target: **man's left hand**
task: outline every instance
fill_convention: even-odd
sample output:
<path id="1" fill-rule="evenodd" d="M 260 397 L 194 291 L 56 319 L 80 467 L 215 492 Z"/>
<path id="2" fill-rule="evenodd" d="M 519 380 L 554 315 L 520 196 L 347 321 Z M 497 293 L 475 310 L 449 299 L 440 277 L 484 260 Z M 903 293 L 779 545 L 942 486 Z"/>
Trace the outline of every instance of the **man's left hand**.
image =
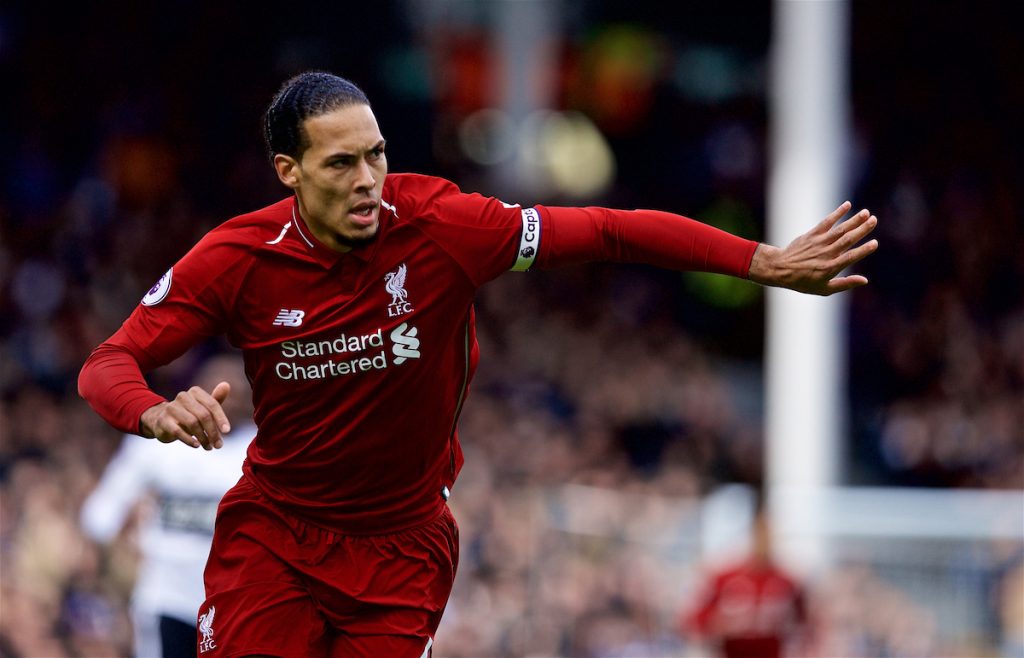
<path id="1" fill-rule="evenodd" d="M 754 252 L 749 271 L 749 279 L 762 285 L 782 287 L 804 293 L 826 296 L 868 284 L 867 278 L 861 275 L 836 276 L 842 271 L 877 250 L 878 242 L 874 239 L 858 245 L 877 225 L 877 218 L 865 208 L 845 221 L 839 221 L 851 208 L 850 202 L 845 202 L 811 230 L 795 239 L 784 249 L 761 243 Z"/>

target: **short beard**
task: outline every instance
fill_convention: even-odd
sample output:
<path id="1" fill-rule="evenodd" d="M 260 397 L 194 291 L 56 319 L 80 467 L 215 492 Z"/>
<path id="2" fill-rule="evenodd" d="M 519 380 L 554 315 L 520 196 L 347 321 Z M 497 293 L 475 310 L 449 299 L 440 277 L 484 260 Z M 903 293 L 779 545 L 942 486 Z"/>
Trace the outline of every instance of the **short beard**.
<path id="1" fill-rule="evenodd" d="M 336 235 L 335 238 L 338 244 L 352 249 L 356 249 L 367 246 L 376 240 L 379 233 L 379 224 L 373 234 L 367 237 L 355 238 L 350 238 Z"/>

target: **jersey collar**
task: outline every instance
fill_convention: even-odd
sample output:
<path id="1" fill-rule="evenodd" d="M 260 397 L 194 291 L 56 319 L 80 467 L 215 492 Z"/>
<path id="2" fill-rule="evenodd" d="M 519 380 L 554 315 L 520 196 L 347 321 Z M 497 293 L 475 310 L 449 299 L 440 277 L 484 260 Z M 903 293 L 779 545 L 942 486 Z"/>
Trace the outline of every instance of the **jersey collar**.
<path id="1" fill-rule="evenodd" d="M 297 197 L 293 197 L 292 211 L 292 220 L 295 227 L 298 239 L 306 249 L 309 254 L 324 268 L 329 268 L 336 264 L 341 257 L 350 256 L 364 262 L 369 261 L 376 249 L 381 237 L 380 232 L 383 227 L 379 225 L 377 238 L 368 245 L 352 249 L 348 252 L 338 252 L 323 244 L 312 232 L 298 210 Z"/>

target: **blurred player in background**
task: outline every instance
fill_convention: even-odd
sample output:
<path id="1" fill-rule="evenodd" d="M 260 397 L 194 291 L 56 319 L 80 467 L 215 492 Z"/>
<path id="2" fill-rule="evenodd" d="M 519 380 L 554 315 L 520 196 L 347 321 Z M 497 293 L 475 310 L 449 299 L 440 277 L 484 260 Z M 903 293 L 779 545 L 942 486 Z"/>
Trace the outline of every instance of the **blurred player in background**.
<path id="1" fill-rule="evenodd" d="M 761 507 L 754 518 L 749 555 L 740 562 L 710 573 L 703 588 L 696 598 L 690 611 L 683 616 L 682 629 L 685 635 L 703 642 L 724 658 L 780 658 L 786 655 L 804 655 L 811 638 L 806 595 L 802 586 L 773 560 L 771 530 L 765 511 Z"/>
<path id="2" fill-rule="evenodd" d="M 216 508 L 225 492 L 240 479 L 246 448 L 256 432 L 241 358 L 235 355 L 218 355 L 207 360 L 197 374 L 197 385 L 210 389 L 222 381 L 229 382 L 236 393 L 221 406 L 233 429 L 225 435 L 223 449 L 209 455 L 183 449 L 168 449 L 129 433 L 81 510 L 81 526 L 89 537 L 103 544 L 110 544 L 123 529 L 133 510 L 143 503 L 143 519 L 139 537 L 141 560 L 132 597 L 135 655 L 139 658 L 179 658 L 196 655 L 196 611 L 205 598 L 203 573 L 212 540 Z"/>
<path id="3" fill-rule="evenodd" d="M 231 220 L 210 232 L 154 285 L 120 330 L 95 350 L 80 373 L 79 391 L 105 420 L 124 430 L 209 450 L 219 448 L 230 425 L 222 407 L 231 385 L 195 386 L 168 401 L 149 390 L 142 373 L 167 363 L 207 336 L 224 334 L 243 351 L 253 393 L 258 433 L 249 449 L 242 479 L 222 500 L 205 578 L 207 598 L 199 612 L 197 645 L 201 656 L 428 656 L 458 565 L 458 529 L 446 503 L 463 462 L 456 427 L 478 359 L 472 303 L 478 287 L 506 272 L 600 260 L 646 263 L 670 269 L 716 272 L 823 296 L 865 284 L 865 277 L 837 275 L 876 249 L 876 241 L 862 242 L 877 222 L 866 209 L 841 222 L 851 205 L 845 203 L 784 249 L 757 243 L 668 212 L 526 206 L 462 192 L 451 182 L 429 176 L 388 173 L 384 139 L 365 95 L 351 82 L 327 73 L 309 72 L 286 81 L 265 113 L 264 135 L 277 178 L 294 193 L 278 203 Z"/>

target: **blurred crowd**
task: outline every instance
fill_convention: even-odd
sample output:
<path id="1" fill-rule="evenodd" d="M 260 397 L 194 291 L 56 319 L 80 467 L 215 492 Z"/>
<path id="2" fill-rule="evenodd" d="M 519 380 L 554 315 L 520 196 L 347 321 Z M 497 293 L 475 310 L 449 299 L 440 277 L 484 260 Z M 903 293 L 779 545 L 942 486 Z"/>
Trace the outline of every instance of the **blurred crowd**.
<path id="1" fill-rule="evenodd" d="M 127 606 L 139 558 L 134 523 L 108 548 L 90 543 L 78 526 L 79 509 L 122 438 L 76 397 L 75 377 L 90 349 L 114 332 L 152 283 L 203 233 L 230 216 L 276 200 L 285 194 L 262 157 L 257 116 L 277 84 L 298 67 L 325 66 L 358 80 L 376 103 L 393 168 L 448 176 L 485 193 L 487 173 L 433 143 L 475 100 L 429 91 L 438 73 L 415 76 L 416 51 L 438 67 L 469 60 L 485 40 L 476 16 L 462 16 L 442 33 L 425 35 L 407 18 L 425 3 L 382 3 L 378 24 L 394 42 L 384 46 L 362 33 L 340 45 L 296 16 L 246 23 L 247 38 L 275 44 L 256 57 L 221 50 L 223 35 L 240 28 L 232 12 L 188 1 L 167 15 L 126 3 L 110 15 L 83 6 L 44 19 L 40 9 L 0 10 L 0 64 L 14 91 L 3 104 L 0 139 L 5 145 L 0 218 L 0 656 L 125 656 L 132 640 Z M 670 656 L 700 651 L 679 629 L 678 618 L 701 571 L 698 562 L 665 559 L 620 536 L 571 537 L 546 524 L 546 492 L 568 484 L 669 498 L 686 506 L 726 482 L 761 484 L 761 298 L 754 288 L 632 266 L 590 266 L 506 276 L 482 289 L 477 305 L 482 361 L 459 427 L 468 460 L 451 502 L 463 531 L 459 580 L 435 647 L 442 656 Z M 850 296 L 850 417 L 847 483 L 1024 489 L 1024 229 L 1020 221 L 1021 136 L 1021 43 L 993 8 L 935 14 L 911 6 L 853 10 L 854 202 L 877 212 L 882 248 L 862 268 L 873 284 Z M 586 112 L 607 137 L 619 171 L 613 187 L 587 203 L 675 210 L 760 238 L 765 166 L 764 67 L 769 16 L 758 16 L 759 32 L 722 33 L 723 14 L 676 22 L 655 10 L 566 2 L 567 13 L 586 28 L 566 28 L 563 106 Z M 951 645 L 930 610 L 863 565 L 844 568 L 809 586 L 821 655 L 998 655 L 1020 632 L 1024 545 L 1011 543 L 986 553 L 987 627 Z M 212 340 L 149 378 L 155 389 L 169 396 L 186 384 L 206 358 L 228 347 Z M 606 74 L 637 102 L 624 108 L 587 99 L 583 91 Z M 977 31 L 986 33 L 957 48 L 938 47 Z M 734 84 L 694 85 L 699 76 Z M 622 73 L 623 60 L 646 67 Z M 380 47 L 380 58 L 357 56 Z M 413 112 L 424 125 L 401 120 Z"/>
<path id="2" fill-rule="evenodd" d="M 1021 44 L 1008 35 L 997 8 L 976 12 L 962 6 L 930 18 L 905 7 L 853 14 L 861 39 L 854 33 L 853 88 L 863 153 L 859 189 L 881 218 L 879 238 L 885 247 L 863 270 L 881 284 L 854 297 L 851 312 L 851 397 L 855 414 L 853 451 L 862 469 L 884 482 L 906 485 L 1021 489 L 1024 484 L 1024 296 L 1018 283 L 1024 275 L 1024 226 L 1019 209 L 1024 160 L 1011 144 L 1019 143 L 1024 134 L 1014 116 L 1024 105 L 1024 93 L 1014 81 L 1021 72 Z M 869 35 L 899 35 L 899 48 L 876 48 Z M 973 36 L 964 48 L 945 49 L 937 46 L 964 34 Z M 902 75 L 878 75 L 879 67 L 892 64 L 895 49 Z"/>

